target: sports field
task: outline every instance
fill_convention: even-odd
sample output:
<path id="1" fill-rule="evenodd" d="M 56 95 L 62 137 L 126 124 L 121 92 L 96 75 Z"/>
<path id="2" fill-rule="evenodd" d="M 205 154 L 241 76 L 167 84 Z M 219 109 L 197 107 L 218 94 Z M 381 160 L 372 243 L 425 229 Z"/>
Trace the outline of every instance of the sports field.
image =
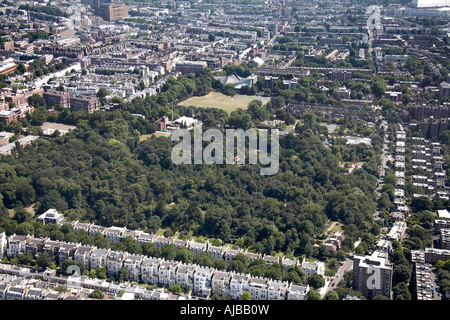
<path id="1" fill-rule="evenodd" d="M 253 100 L 261 100 L 263 103 L 263 105 L 270 101 L 270 97 L 249 96 L 243 95 L 237 95 L 233 97 L 227 96 L 221 93 L 217 92 L 211 92 L 207 95 L 198 97 L 192 97 L 178 104 L 180 105 L 187 106 L 193 106 L 201 108 L 218 108 L 230 113 L 235 110 L 239 108 L 246 109 L 249 103 Z"/>

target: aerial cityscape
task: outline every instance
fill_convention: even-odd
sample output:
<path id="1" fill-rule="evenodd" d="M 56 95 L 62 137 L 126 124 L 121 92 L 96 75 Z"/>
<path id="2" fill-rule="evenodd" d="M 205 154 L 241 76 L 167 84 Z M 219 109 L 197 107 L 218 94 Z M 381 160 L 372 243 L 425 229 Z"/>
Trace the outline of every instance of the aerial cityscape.
<path id="1" fill-rule="evenodd" d="M 238 301 L 315 300 L 450 300 L 450 0 L 1 0 L 0 13 L 0 300 L 122 300 L 185 301 L 179 315 L 211 315 L 268 314 L 270 304 L 228 306 L 223 308 L 194 307 L 198 301 Z"/>

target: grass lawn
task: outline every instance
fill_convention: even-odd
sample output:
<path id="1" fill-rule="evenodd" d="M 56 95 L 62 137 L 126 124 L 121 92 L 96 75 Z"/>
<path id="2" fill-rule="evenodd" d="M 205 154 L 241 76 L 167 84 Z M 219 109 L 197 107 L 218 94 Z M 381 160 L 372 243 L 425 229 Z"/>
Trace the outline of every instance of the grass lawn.
<path id="1" fill-rule="evenodd" d="M 339 223 L 336 223 L 332 229 L 331 229 L 329 233 L 330 235 L 334 233 L 335 232 L 342 232 L 344 231 L 343 226 L 344 228 L 344 225 L 338 222 Z"/>
<path id="2" fill-rule="evenodd" d="M 158 136 L 170 136 L 171 133 L 167 132 L 164 132 L 158 131 L 152 134 L 145 134 L 140 136 L 140 141 L 142 141 L 148 139 L 153 135 Z"/>
<path id="3" fill-rule="evenodd" d="M 251 101 L 255 99 L 263 101 L 263 105 L 270 101 L 269 97 L 250 96 L 242 95 L 237 95 L 233 97 L 227 96 L 221 93 L 217 92 L 211 92 L 204 96 L 196 97 L 192 97 L 186 100 L 179 103 L 179 105 L 186 106 L 193 106 L 201 108 L 218 108 L 230 113 L 235 110 L 239 108 L 246 109 L 248 105 Z"/>

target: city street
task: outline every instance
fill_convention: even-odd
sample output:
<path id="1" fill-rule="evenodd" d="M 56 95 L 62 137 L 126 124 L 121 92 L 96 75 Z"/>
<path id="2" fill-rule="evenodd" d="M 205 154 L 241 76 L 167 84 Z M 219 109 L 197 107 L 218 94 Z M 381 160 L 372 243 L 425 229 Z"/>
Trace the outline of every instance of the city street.
<path id="1" fill-rule="evenodd" d="M 337 286 L 343 277 L 345 273 L 353 269 L 353 260 L 349 258 L 347 258 L 344 262 L 342 266 L 340 266 L 334 277 L 326 277 L 326 281 L 327 281 L 325 286 L 320 292 L 322 295 L 323 298 L 326 295 L 329 290 L 331 290 Z M 330 281 L 332 281 L 331 285 Z"/>

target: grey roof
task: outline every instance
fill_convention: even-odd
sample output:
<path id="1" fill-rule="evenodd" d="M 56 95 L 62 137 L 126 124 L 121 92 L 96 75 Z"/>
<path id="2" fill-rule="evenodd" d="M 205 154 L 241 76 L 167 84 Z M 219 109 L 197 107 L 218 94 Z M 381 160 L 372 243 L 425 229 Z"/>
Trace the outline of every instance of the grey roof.
<path id="1" fill-rule="evenodd" d="M 99 248 L 95 248 L 97 249 L 94 249 L 91 255 L 91 257 L 93 257 L 105 255 L 108 253 L 108 249 Z"/>
<path id="2" fill-rule="evenodd" d="M 265 256 L 263 257 L 264 261 L 270 261 L 277 262 L 279 261 L 279 257 L 267 256 Z"/>
<path id="3" fill-rule="evenodd" d="M 162 237 L 163 236 L 158 236 L 155 240 L 155 242 L 159 242 L 168 243 L 170 242 L 170 238 Z"/>
<path id="4" fill-rule="evenodd" d="M 247 281 L 250 277 L 250 275 L 246 274 L 232 274 L 232 281 L 236 282 Z"/>
<path id="5" fill-rule="evenodd" d="M 195 267 L 194 265 L 190 265 L 182 264 L 178 266 L 178 272 L 181 273 L 186 273 L 190 271 L 192 271 L 196 268 Z"/>
<path id="6" fill-rule="evenodd" d="M 214 271 L 210 268 L 204 267 L 198 267 L 196 273 L 196 275 L 207 275 L 212 273 Z"/>
<path id="7" fill-rule="evenodd" d="M 176 246 L 185 246 L 187 245 L 187 241 L 179 239 L 174 239 L 173 244 Z"/>
<path id="8" fill-rule="evenodd" d="M 213 276 L 212 278 L 215 280 L 225 280 L 230 278 L 230 274 L 229 272 L 217 271 L 216 271 Z"/>
<path id="9" fill-rule="evenodd" d="M 26 246 L 28 247 L 26 248 L 37 247 L 44 244 L 45 239 L 41 238 L 33 238 L 29 240 Z"/>
<path id="10" fill-rule="evenodd" d="M 31 288 L 27 291 L 27 295 L 32 296 L 42 296 L 42 295 L 44 291 L 44 289 L 42 288 Z"/>
<path id="11" fill-rule="evenodd" d="M 21 235 L 13 235 L 8 238 L 8 240 L 9 242 L 14 241 L 25 241 L 28 237 L 29 236 Z"/>
<path id="12" fill-rule="evenodd" d="M 172 268 L 176 266 L 177 262 L 171 261 L 161 261 L 160 267 L 158 268 L 163 269 L 168 269 Z"/>
<path id="13" fill-rule="evenodd" d="M 210 252 L 216 252 L 220 253 L 224 250 L 223 247 L 214 246 L 210 246 L 207 251 Z"/>
<path id="14" fill-rule="evenodd" d="M 253 284 L 266 284 L 268 279 L 266 278 L 253 278 L 253 277 L 250 279 L 250 283 Z"/>
<path id="15" fill-rule="evenodd" d="M 47 241 L 44 246 L 44 249 L 50 249 L 54 247 L 58 247 L 61 243 L 59 241 L 55 241 L 49 240 L 51 241 Z"/>
<path id="16" fill-rule="evenodd" d="M 84 254 L 89 252 L 93 249 L 92 248 L 91 246 L 79 246 L 76 251 L 77 254 Z"/>
<path id="17" fill-rule="evenodd" d="M 162 261 L 158 258 L 150 257 L 145 257 L 143 261 L 143 264 L 156 264 L 160 262 L 158 261 Z"/>
<path id="18" fill-rule="evenodd" d="M 107 228 L 102 226 L 96 225 L 92 225 L 90 228 L 90 230 L 95 231 L 100 230 L 98 231 L 103 231 L 107 229 Z"/>
<path id="19" fill-rule="evenodd" d="M 199 249 L 204 250 L 202 249 L 206 248 L 207 244 L 206 243 L 192 242 L 191 242 L 189 246 L 190 250 L 191 248 L 194 249 Z"/>
<path id="20" fill-rule="evenodd" d="M 68 252 L 73 249 L 77 247 L 77 244 L 71 243 L 64 243 L 59 250 L 59 252 L 65 253 L 63 252 Z"/>
<path id="21" fill-rule="evenodd" d="M 125 260 L 126 263 L 133 263 L 141 261 L 143 257 L 142 255 L 128 255 Z"/>
<path id="22" fill-rule="evenodd" d="M 283 289 L 287 287 L 287 282 L 270 281 L 269 284 L 269 288 L 272 288 L 276 290 Z"/>
<path id="23" fill-rule="evenodd" d="M 241 252 L 240 250 L 232 249 L 230 249 L 228 248 L 225 253 L 225 254 L 230 255 L 236 255 Z"/>
<path id="24" fill-rule="evenodd" d="M 108 260 L 122 260 L 124 256 L 124 252 L 111 251 L 108 257 Z"/>

